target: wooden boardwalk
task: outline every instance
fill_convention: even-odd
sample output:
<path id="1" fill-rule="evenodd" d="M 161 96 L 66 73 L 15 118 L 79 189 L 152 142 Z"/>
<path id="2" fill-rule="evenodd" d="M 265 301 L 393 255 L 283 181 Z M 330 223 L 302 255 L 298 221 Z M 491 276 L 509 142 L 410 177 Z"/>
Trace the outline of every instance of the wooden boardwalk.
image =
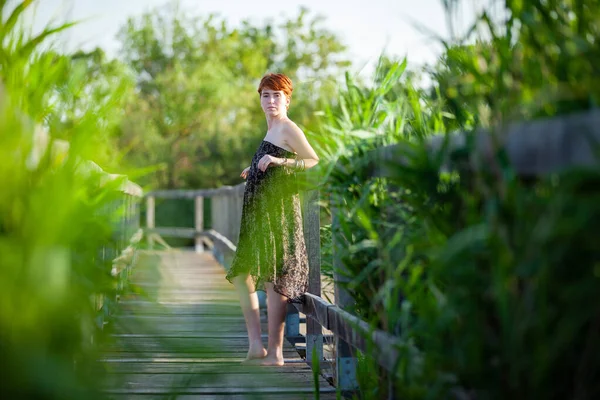
<path id="1" fill-rule="evenodd" d="M 282 367 L 261 367 L 240 365 L 246 353 L 248 344 L 244 321 L 233 286 L 226 281 L 224 270 L 209 253 L 198 254 L 184 251 L 141 252 L 139 261 L 132 276 L 132 281 L 137 288 L 136 293 L 128 294 L 122 298 L 119 314 L 112 325 L 114 339 L 103 353 L 103 363 L 110 372 L 106 390 L 110 398 L 119 399 L 259 399 L 336 399 L 335 389 L 320 376 L 316 384 L 312 371 L 300 357 L 294 347 L 286 341 L 284 351 L 286 365 Z M 263 318 L 263 340 L 266 345 L 266 319 Z M 315 395 L 315 386 L 319 387 L 319 396 Z"/>

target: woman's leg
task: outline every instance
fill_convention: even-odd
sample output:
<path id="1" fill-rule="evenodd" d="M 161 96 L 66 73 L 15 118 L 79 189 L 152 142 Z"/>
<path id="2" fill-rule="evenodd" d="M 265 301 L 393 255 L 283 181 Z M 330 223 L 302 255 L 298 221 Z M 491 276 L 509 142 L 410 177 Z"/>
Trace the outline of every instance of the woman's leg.
<path id="1" fill-rule="evenodd" d="M 267 294 L 268 326 L 268 344 L 267 355 L 264 359 L 260 361 L 260 365 L 284 365 L 283 352 L 283 344 L 285 319 L 287 308 L 287 298 L 284 296 L 274 291 L 272 283 L 265 283 Z"/>
<path id="2" fill-rule="evenodd" d="M 258 298 L 257 294 L 255 290 L 254 283 L 249 275 L 239 275 L 232 279 L 234 285 L 239 297 L 241 306 L 245 320 L 248 334 L 249 344 L 249 348 L 246 360 L 248 360 L 265 357 L 267 353 L 263 345 L 261 335 L 261 329 Z"/>

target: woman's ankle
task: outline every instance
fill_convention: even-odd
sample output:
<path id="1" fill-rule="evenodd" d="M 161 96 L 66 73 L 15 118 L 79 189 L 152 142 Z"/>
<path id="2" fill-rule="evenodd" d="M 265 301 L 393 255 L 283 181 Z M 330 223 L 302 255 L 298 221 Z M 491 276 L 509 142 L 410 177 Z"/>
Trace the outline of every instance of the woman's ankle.
<path id="1" fill-rule="evenodd" d="M 249 344 L 249 348 L 252 349 L 264 349 L 264 343 L 263 345 L 262 341 L 250 341 Z"/>

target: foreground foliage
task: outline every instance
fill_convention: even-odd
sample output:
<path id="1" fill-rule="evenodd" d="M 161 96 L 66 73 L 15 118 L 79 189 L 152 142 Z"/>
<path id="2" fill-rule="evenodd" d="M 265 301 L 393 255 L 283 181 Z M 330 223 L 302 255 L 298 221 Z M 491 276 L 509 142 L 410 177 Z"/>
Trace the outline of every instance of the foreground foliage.
<path id="1" fill-rule="evenodd" d="M 82 61 L 59 54 L 45 46 L 47 40 L 71 25 L 48 27 L 35 37 L 26 34 L 21 24 L 25 13 L 35 2 L 0 2 L 3 20 L 0 30 L 0 219 L 0 344 L 3 366 L 0 375 L 2 397 L 14 399 L 41 398 L 49 399 L 94 398 L 96 386 L 101 377 L 93 366 L 97 356 L 95 346 L 99 340 L 94 294 L 111 291 L 110 261 L 102 257 L 102 248 L 114 247 L 115 229 L 111 203 L 120 196 L 121 179 L 111 181 L 91 160 L 104 164 L 117 157 L 108 144 L 110 132 L 118 121 L 119 111 L 120 84 L 91 75 Z"/>
<path id="2" fill-rule="evenodd" d="M 327 191 L 341 202 L 342 261 L 351 274 L 347 286 L 356 301 L 354 312 L 400 339 L 401 360 L 395 371 L 374 373 L 378 366 L 369 354 L 362 355 L 359 379 L 365 398 L 386 398 L 390 387 L 399 398 L 415 399 L 596 398 L 600 393 L 599 321 L 600 299 L 599 251 L 593 241 L 600 221 L 599 169 L 574 169 L 533 180 L 520 179 L 501 152 L 493 162 L 494 173 L 472 170 L 473 153 L 468 145 L 454 152 L 452 171 L 424 146 L 423 135 L 498 126 L 510 121 L 568 113 L 596 107 L 600 93 L 597 77 L 600 9 L 595 1 L 539 2 L 534 0 L 497 2 L 504 10 L 501 16 L 483 12 L 476 27 L 488 38 L 448 44 L 440 63 L 432 69 L 434 85 L 426 94 L 414 88 L 407 76 L 393 76 L 403 64 L 382 62 L 379 71 L 404 90 L 394 90 L 393 85 L 377 85 L 375 90 L 351 82 L 339 94 L 339 109 L 332 108 L 326 124 L 335 139 L 320 149 L 332 161 L 326 175 Z M 388 178 L 370 178 L 361 159 L 369 150 L 387 143 L 402 143 L 406 163 L 392 165 Z"/>

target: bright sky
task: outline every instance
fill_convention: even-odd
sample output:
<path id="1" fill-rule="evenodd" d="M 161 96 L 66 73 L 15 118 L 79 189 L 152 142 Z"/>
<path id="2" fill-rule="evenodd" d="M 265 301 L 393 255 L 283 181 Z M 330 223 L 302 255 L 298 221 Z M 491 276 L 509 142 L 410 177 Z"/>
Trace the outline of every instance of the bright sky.
<path id="1" fill-rule="evenodd" d="M 416 22 L 444 37 L 449 35 L 441 0 L 278 0 L 180 0 L 183 9 L 198 15 L 216 13 L 226 19 L 231 26 L 245 19 L 260 23 L 266 18 L 291 17 L 296 15 L 300 6 L 306 6 L 311 12 L 325 16 L 327 28 L 336 33 L 349 48 L 349 55 L 357 68 L 365 64 L 368 71 L 384 48 L 389 55 L 408 56 L 410 66 L 434 61 L 439 53 L 440 48 L 436 41 L 418 30 L 412 22 Z M 37 8 L 35 27 L 53 18 L 62 21 L 87 19 L 67 33 L 65 39 L 68 49 L 82 47 L 87 49 L 101 46 L 111 55 L 116 55 L 119 45 L 115 37 L 118 30 L 126 21 L 128 17 L 138 15 L 157 6 L 165 5 L 170 0 L 40 0 Z M 473 14 L 473 6 L 466 6 L 462 14 L 466 23 Z M 474 5 L 478 0 L 470 0 Z"/>

